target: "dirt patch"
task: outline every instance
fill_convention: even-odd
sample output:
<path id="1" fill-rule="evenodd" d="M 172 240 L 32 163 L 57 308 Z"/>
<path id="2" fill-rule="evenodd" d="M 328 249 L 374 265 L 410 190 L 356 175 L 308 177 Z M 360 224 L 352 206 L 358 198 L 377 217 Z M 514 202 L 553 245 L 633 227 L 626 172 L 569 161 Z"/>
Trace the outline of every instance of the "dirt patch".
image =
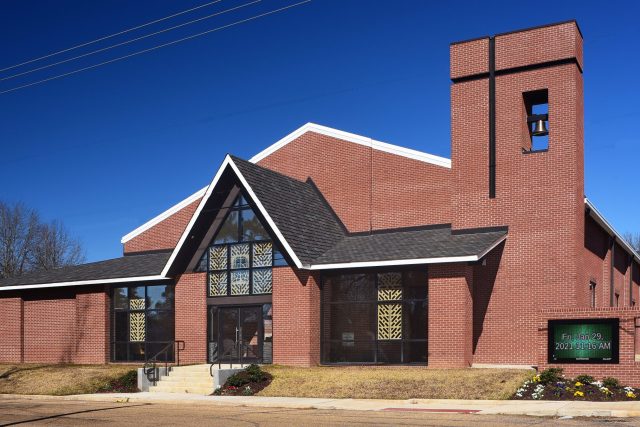
<path id="1" fill-rule="evenodd" d="M 101 392 L 130 391 L 137 391 L 135 380 L 135 368 L 131 366 L 107 365 L 72 365 L 68 364 L 56 365 L 34 364 L 0 364 L 0 394 L 27 394 L 60 395 L 83 394 Z"/>
<path id="2" fill-rule="evenodd" d="M 428 399 L 509 399 L 525 380 L 533 375 L 533 370 L 491 369 L 431 369 L 426 367 L 362 366 L 340 367 L 322 367 L 300 368 L 273 365 L 262 367 L 265 371 L 273 376 L 273 382 L 256 394 L 262 396 L 337 398 L 398 399 L 420 398 Z"/>

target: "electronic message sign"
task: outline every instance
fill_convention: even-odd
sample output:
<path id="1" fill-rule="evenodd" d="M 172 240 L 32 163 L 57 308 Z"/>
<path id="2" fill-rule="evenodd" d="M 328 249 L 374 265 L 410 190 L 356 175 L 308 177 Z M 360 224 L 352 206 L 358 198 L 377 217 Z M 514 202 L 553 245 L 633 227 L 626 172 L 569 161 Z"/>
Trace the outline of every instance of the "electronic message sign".
<path id="1" fill-rule="evenodd" d="M 548 363 L 619 363 L 619 319 L 592 319 L 548 320 Z"/>

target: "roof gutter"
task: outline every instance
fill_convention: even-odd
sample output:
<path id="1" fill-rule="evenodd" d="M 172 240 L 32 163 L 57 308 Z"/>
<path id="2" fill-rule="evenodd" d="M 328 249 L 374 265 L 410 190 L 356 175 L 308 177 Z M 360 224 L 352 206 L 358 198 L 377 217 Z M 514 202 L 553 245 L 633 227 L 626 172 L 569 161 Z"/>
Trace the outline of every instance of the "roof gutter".
<path id="1" fill-rule="evenodd" d="M 152 281 L 171 280 L 171 278 L 160 275 L 153 275 L 151 276 L 143 276 L 122 278 L 87 280 L 79 281 L 58 282 L 9 286 L 0 286 L 0 292 L 5 291 L 9 291 L 29 289 L 51 288 L 56 287 L 81 286 L 97 285 L 102 284 L 127 283 L 131 282 Z"/>

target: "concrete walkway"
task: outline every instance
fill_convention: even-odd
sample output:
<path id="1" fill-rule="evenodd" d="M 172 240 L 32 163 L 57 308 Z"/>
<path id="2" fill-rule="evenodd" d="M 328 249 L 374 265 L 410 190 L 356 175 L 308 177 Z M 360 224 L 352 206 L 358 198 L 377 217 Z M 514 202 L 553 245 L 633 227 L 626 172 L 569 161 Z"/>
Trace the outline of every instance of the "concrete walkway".
<path id="1" fill-rule="evenodd" d="M 195 404 L 272 408 L 342 410 L 377 411 L 408 411 L 442 413 L 469 413 L 499 415 L 508 415 L 594 417 L 640 417 L 640 402 L 573 402 L 537 401 L 466 400 L 428 399 L 393 400 L 300 398 L 247 396 L 206 396 L 194 394 L 160 393 L 140 392 L 142 393 L 114 393 L 60 396 L 24 395 L 0 395 L 0 399 L 49 400 L 144 403 Z"/>

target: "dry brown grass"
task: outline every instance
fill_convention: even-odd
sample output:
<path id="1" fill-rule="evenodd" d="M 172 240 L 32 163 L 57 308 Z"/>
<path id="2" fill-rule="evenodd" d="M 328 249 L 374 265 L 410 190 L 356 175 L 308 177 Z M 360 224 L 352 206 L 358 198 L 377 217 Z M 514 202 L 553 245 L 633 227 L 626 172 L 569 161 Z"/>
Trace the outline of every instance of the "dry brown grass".
<path id="1" fill-rule="evenodd" d="M 131 366 L 105 365 L 55 365 L 33 364 L 0 364 L 0 394 L 33 394 L 64 395 L 94 393 L 100 388 L 105 386 L 112 380 L 120 377 L 135 368 Z"/>
<path id="2" fill-rule="evenodd" d="M 524 380 L 531 376 L 534 371 L 528 370 L 498 369 L 429 369 L 425 367 L 327 367 L 297 368 L 277 366 L 265 366 L 264 370 L 274 375 L 272 383 L 257 395 L 264 396 L 335 398 L 402 399 L 418 398 L 429 399 L 506 399 L 511 396 Z"/>

